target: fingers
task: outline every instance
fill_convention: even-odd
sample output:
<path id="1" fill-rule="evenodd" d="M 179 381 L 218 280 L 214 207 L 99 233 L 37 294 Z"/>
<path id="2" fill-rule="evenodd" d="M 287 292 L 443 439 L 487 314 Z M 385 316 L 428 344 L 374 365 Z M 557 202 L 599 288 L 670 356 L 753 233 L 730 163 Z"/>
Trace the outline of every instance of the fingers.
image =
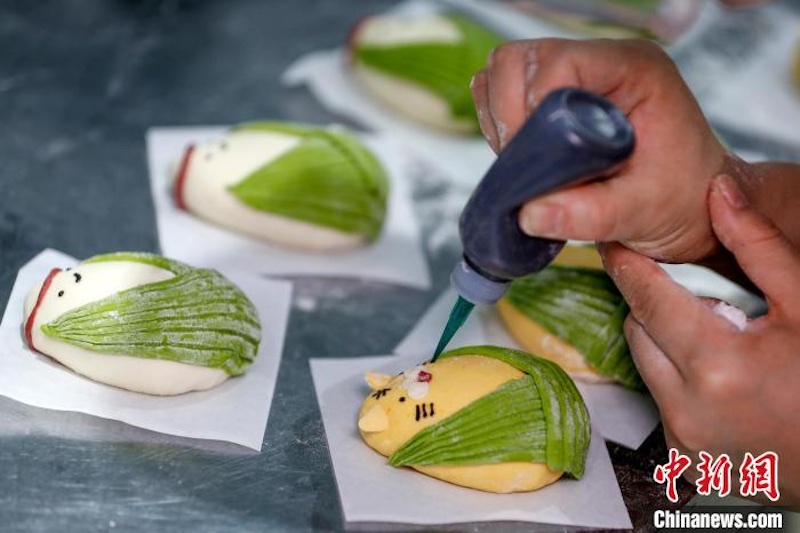
<path id="1" fill-rule="evenodd" d="M 569 239 L 599 241 L 624 241 L 636 237 L 631 232 L 638 228 L 647 228 L 649 214 L 641 209 L 641 205 L 652 204 L 659 201 L 642 197 L 648 191 L 627 179 L 622 177 L 614 179 L 590 183 L 554 193 L 526 203 L 520 211 L 518 220 L 521 230 L 529 235 L 564 240 Z"/>
<path id="2" fill-rule="evenodd" d="M 496 129 L 500 150 L 504 147 L 522 125 L 530 112 L 526 105 L 526 68 L 528 53 L 530 47 L 526 41 L 509 43 L 494 50 L 490 56 L 488 65 L 489 75 L 488 89 L 489 101 L 489 111 Z"/>
<path id="3" fill-rule="evenodd" d="M 726 175 L 714 177 L 709 196 L 709 208 L 712 226 L 717 237 L 726 248 L 731 251 L 744 272 L 763 293 L 769 302 L 771 310 L 786 312 L 792 310 L 800 296 L 800 253 L 783 235 L 773 223 L 750 207 L 747 199 L 732 178 Z"/>
<path id="4" fill-rule="evenodd" d="M 687 376 L 688 366 L 700 346 L 707 346 L 731 334 L 733 326 L 715 315 L 706 305 L 677 283 L 652 260 L 629 250 L 618 244 L 603 244 L 600 249 L 605 268 L 621 292 L 631 309 L 631 314 L 680 371 L 683 376 Z"/>
<path id="5" fill-rule="evenodd" d="M 475 105 L 480 128 L 482 133 L 495 153 L 499 152 L 500 148 L 496 129 L 489 110 L 489 98 L 486 69 L 476 72 L 473 78 L 470 87 L 471 92 Z"/>
<path id="6" fill-rule="evenodd" d="M 480 71 L 474 76 L 471 89 L 482 132 L 495 152 L 499 152 L 522 125 L 530 112 L 526 104 L 527 82 L 526 78 L 528 53 L 531 47 L 530 41 L 517 41 L 502 45 L 493 50 L 489 58 L 486 68 Z"/>
<path id="7" fill-rule="evenodd" d="M 492 53 L 486 68 L 477 75 L 473 84 L 473 95 L 479 115 L 483 114 L 482 129 L 495 150 L 499 151 L 513 137 L 537 103 L 553 90 L 568 86 L 581 87 L 609 97 L 627 114 L 646 97 L 646 85 L 638 83 L 643 73 L 658 70 L 654 55 L 659 54 L 667 58 L 658 47 L 646 41 L 574 41 L 562 39 L 539 39 L 511 42 L 497 47 Z M 669 64 L 668 60 L 662 59 L 662 63 Z"/>
<path id="8" fill-rule="evenodd" d="M 656 403 L 660 405 L 668 405 L 672 396 L 683 393 L 684 380 L 679 370 L 675 365 L 648 334 L 641 324 L 637 322 L 630 314 L 624 324 L 624 330 L 633 359 L 639 373 L 647 385 Z"/>
<path id="9" fill-rule="evenodd" d="M 653 86 L 641 81 L 652 81 L 653 77 L 661 75 L 661 66 L 671 64 L 664 53 L 657 45 L 643 40 L 587 40 L 541 39 L 529 42 L 529 58 L 535 62 L 535 70 L 529 71 L 528 92 L 533 103 L 539 102 L 552 90 L 567 86 L 579 87 L 608 97 L 623 113 L 628 114 L 652 93 Z"/>

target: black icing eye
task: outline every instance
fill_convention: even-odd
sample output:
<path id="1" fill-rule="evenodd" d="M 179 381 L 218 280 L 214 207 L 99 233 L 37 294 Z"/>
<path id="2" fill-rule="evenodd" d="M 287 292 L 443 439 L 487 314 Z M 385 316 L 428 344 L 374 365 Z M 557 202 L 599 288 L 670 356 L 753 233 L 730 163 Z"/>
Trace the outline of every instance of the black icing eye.
<path id="1" fill-rule="evenodd" d="M 57 297 L 62 297 L 64 294 L 64 290 L 60 290 L 62 291 L 59 291 L 57 295 L 59 296 Z"/>
<path id="2" fill-rule="evenodd" d="M 72 270 L 72 269 L 73 268 L 69 267 L 64 270 L 67 272 L 68 272 Z"/>
<path id="3" fill-rule="evenodd" d="M 399 399 L 399 403 L 400 402 L 402 403 L 406 401 L 406 398 L 404 397 L 400 397 Z"/>
<path id="4" fill-rule="evenodd" d="M 75 279 L 75 283 L 79 283 L 80 282 L 82 278 L 81 274 L 77 273 L 73 273 L 73 275 Z"/>

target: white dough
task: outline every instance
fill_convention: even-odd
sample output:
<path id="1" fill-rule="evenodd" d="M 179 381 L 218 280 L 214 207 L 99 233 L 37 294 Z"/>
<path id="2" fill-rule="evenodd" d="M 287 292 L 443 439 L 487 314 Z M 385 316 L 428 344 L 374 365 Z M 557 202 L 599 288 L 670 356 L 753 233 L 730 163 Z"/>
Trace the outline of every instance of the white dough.
<path id="1" fill-rule="evenodd" d="M 472 120 L 453 117 L 448 103 L 433 92 L 406 80 L 382 72 L 359 63 L 354 66 L 353 70 L 365 87 L 385 104 L 425 124 L 444 130 L 460 133 L 474 133 L 476 124 Z"/>
<path id="2" fill-rule="evenodd" d="M 402 44 L 423 41 L 449 43 L 459 42 L 462 38 L 461 34 L 457 26 L 448 18 L 437 15 L 413 18 L 404 16 L 377 16 L 364 20 L 357 28 L 358 33 L 357 38 L 360 42 L 367 43 L 372 46 L 394 46 Z"/>
<path id="3" fill-rule="evenodd" d="M 98 353 L 49 337 L 42 332 L 41 326 L 78 307 L 140 285 L 166 280 L 175 276 L 172 272 L 144 263 L 121 261 L 110 261 L 79 265 L 71 270 L 58 273 L 53 279 L 37 311 L 32 328 L 32 339 L 35 349 L 53 358 L 74 371 L 91 379 L 133 391 L 157 395 L 169 395 L 210 388 L 224 381 L 228 376 L 223 370 L 170 361 Z M 43 282 L 36 286 L 27 294 L 24 305 L 24 324 L 26 324 L 39 296 Z M 80 277 L 80 282 L 76 281 L 76 272 Z"/>
<path id="4" fill-rule="evenodd" d="M 240 201 L 228 189 L 262 166 L 296 147 L 300 142 L 300 138 L 284 133 L 247 131 L 230 133 L 223 139 L 196 146 L 191 155 L 183 185 L 183 201 L 189 211 L 211 222 L 273 242 L 296 248 L 321 251 L 342 250 L 355 248 L 365 243 L 364 237 L 257 210 Z M 181 165 L 177 163 L 171 167 L 173 173 L 178 172 Z"/>

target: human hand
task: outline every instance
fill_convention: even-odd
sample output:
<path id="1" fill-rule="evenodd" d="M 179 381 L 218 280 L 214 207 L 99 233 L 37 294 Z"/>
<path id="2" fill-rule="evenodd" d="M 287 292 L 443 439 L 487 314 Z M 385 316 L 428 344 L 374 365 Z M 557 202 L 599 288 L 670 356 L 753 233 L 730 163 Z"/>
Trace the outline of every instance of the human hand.
<path id="1" fill-rule="evenodd" d="M 727 160 L 726 151 L 714 135 L 693 96 L 670 59 L 657 44 L 640 40 L 598 40 L 576 41 L 555 39 L 511 42 L 495 49 L 486 68 L 474 76 L 472 90 L 482 130 L 493 149 L 497 152 L 510 140 L 539 102 L 552 90 L 567 86 L 577 86 L 604 95 L 628 116 L 636 132 L 637 145 L 630 159 L 609 179 L 582 185 L 548 195 L 524 205 L 519 218 L 522 230 L 531 235 L 567 240 L 620 241 L 630 248 L 653 258 L 671 262 L 694 262 L 712 255 L 719 247 L 710 227 L 706 204 L 707 190 L 712 177 L 722 172 Z"/>
<path id="2" fill-rule="evenodd" d="M 630 306 L 631 312 L 625 324 L 625 330 L 635 363 L 659 407 L 668 445 L 692 457 L 695 465 L 700 451 L 706 451 L 714 457 L 726 452 L 737 467 L 746 451 L 757 456 L 768 450 L 779 455 L 779 476 L 782 505 L 800 506 L 800 426 L 795 422 L 800 406 L 797 384 L 800 366 L 800 253 L 770 221 L 755 211 L 730 177 L 721 175 L 713 180 L 708 202 L 713 230 L 722 243 L 734 256 L 745 273 L 763 291 L 769 307 L 768 315 L 749 321 L 743 331 L 714 312 L 708 304 L 677 284 L 653 261 L 617 244 L 603 245 L 601 250 L 606 268 Z M 686 471 L 685 477 L 695 481 L 699 473 L 693 468 Z M 735 489 L 738 477 L 733 469 L 732 483 Z"/>

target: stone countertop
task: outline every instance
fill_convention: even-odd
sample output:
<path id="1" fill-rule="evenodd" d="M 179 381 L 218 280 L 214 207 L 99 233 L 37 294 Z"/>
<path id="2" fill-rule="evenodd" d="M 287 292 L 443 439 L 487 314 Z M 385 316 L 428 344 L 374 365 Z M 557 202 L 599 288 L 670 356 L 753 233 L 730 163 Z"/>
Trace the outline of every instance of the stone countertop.
<path id="1" fill-rule="evenodd" d="M 277 81 L 284 68 L 305 52 L 337 45 L 355 20 L 367 13 L 381 11 L 395 2 L 374 0 L 368 3 L 315 0 L 287 2 L 255 0 L 206 1 L 202 0 L 67 0 L 60 2 L 3 2 L 0 6 L 0 238 L 0 309 L 5 307 L 17 270 L 43 248 L 53 247 L 80 258 L 112 250 L 159 250 L 146 171 L 144 133 L 149 126 L 229 124 L 261 117 L 324 122 L 335 120 L 303 90 L 284 90 Z M 215 531 L 326 532 L 343 530 L 340 507 L 307 362 L 308 358 L 388 353 L 447 284 L 449 269 L 459 255 L 452 210 L 440 200 L 450 194 L 466 195 L 420 167 L 413 191 L 434 279 L 434 289 L 425 292 L 354 280 L 298 279 L 283 360 L 261 454 L 230 445 L 172 437 L 81 414 L 38 409 L 0 397 L 0 529 L 7 532 L 96 531 Z M 610 447 L 625 498 L 635 523 L 645 526 L 651 517 L 644 511 L 666 502 L 650 479 L 654 465 L 666 457 L 661 435 L 656 432 L 638 452 Z M 738 131 L 721 131 L 735 147 L 761 150 L 768 155 L 798 158 L 796 149 L 759 140 Z M 502 525 L 485 524 L 470 531 L 506 531 Z M 691 487 L 682 487 L 683 502 L 691 496 Z"/>

